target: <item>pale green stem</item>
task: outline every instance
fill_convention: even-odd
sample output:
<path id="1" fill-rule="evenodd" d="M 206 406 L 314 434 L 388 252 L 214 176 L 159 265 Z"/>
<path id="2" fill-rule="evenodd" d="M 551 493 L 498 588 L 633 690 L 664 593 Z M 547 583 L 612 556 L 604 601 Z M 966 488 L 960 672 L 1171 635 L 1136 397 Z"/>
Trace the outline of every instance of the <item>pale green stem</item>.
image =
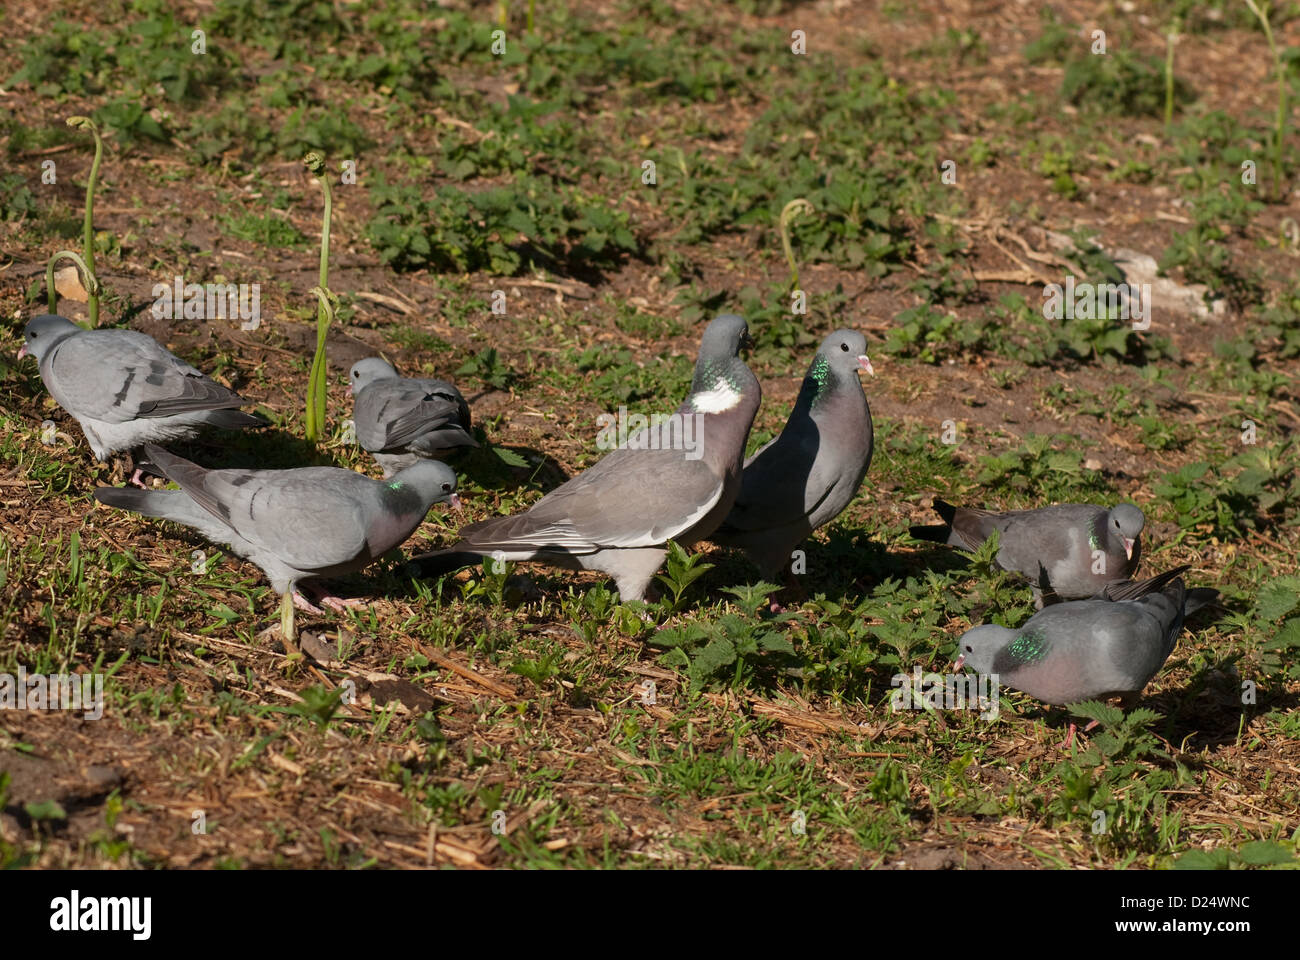
<path id="1" fill-rule="evenodd" d="M 62 259 L 71 259 L 79 269 L 88 297 L 88 302 L 97 302 L 99 287 L 98 281 L 81 256 L 70 250 L 63 250 L 55 253 L 47 263 L 46 277 L 48 313 L 53 314 L 57 313 L 57 295 L 54 276 L 56 263 Z"/>
<path id="2" fill-rule="evenodd" d="M 305 424 L 305 433 L 308 440 L 315 442 L 323 436 L 325 421 L 325 404 L 327 372 L 326 343 L 328 329 L 333 317 L 328 290 L 328 270 L 332 195 L 323 158 L 314 152 L 304 157 L 304 164 L 320 181 L 324 194 L 324 205 L 319 274 L 319 292 L 320 304 L 318 312 L 317 345 L 309 377 Z"/>
<path id="3" fill-rule="evenodd" d="M 1254 0 L 1245 0 L 1247 6 L 1261 23 L 1273 61 L 1278 85 L 1278 99 L 1275 123 L 1272 164 L 1273 170 L 1273 189 L 1275 198 L 1280 200 L 1283 195 L 1282 184 L 1282 146 L 1287 110 L 1287 84 L 1284 64 L 1279 53 L 1269 20 L 1269 5 L 1266 1 L 1261 8 Z"/>
<path id="4" fill-rule="evenodd" d="M 86 190 L 83 230 L 83 271 L 93 279 L 95 265 L 94 256 L 93 207 L 95 185 L 102 157 L 102 139 L 98 128 L 94 121 L 85 116 L 72 116 L 66 121 L 69 126 L 91 130 L 95 143 L 95 150 Z M 98 325 L 99 303 L 99 286 L 95 283 L 86 287 L 88 295 L 88 312 L 90 328 L 94 328 Z"/>
<path id="5" fill-rule="evenodd" d="M 793 250 L 790 225 L 794 218 L 801 212 L 813 212 L 814 208 L 808 200 L 802 198 L 798 198 L 786 204 L 781 213 L 779 223 L 781 237 L 784 253 L 790 268 L 792 289 L 799 289 L 798 269 Z"/>

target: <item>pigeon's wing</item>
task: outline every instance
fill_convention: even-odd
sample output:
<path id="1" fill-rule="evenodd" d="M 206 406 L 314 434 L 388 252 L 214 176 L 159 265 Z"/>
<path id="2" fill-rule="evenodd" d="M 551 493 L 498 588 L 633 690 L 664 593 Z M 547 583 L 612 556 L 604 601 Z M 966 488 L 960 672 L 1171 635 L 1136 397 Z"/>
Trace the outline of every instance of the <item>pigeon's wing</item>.
<path id="1" fill-rule="evenodd" d="M 354 416 L 358 438 L 366 449 L 381 451 L 399 450 L 431 433 L 447 429 L 463 434 L 472 442 L 465 430 L 469 420 L 467 407 L 460 393 L 450 384 L 435 380 L 392 379 L 377 381 L 359 392 L 354 410 Z M 464 445 L 463 440 L 446 445 Z"/>
<path id="2" fill-rule="evenodd" d="M 145 449 L 148 459 L 184 490 L 201 507 L 226 524 L 251 545 L 302 571 L 322 570 L 352 561 L 365 551 L 372 511 L 381 508 L 378 495 L 366 496 L 373 481 L 351 471 L 334 468 L 306 468 L 282 471 L 208 470 L 150 444 Z"/>
<path id="3" fill-rule="evenodd" d="M 1156 592 L 1163 592 L 1167 586 L 1190 570 L 1190 565 L 1183 565 L 1141 581 L 1118 581 L 1108 584 L 1096 595 L 1096 599 L 1102 599 L 1114 602 L 1135 600 Z"/>
<path id="4" fill-rule="evenodd" d="M 521 514 L 496 518 L 467 526 L 460 531 L 462 545 L 478 550 L 554 550 L 584 554 L 603 548 L 630 548 L 659 546 L 691 529 L 715 507 L 723 493 L 723 481 L 701 460 L 686 459 L 682 450 L 623 449 L 613 451 L 591 468 L 566 482 Z"/>
<path id="5" fill-rule="evenodd" d="M 51 391 L 68 411 L 113 424 L 141 418 L 167 417 L 188 412 L 240 407 L 242 398 L 164 349 L 152 338 L 138 331 L 106 329 L 72 335 L 55 346 L 47 359 Z"/>
<path id="6" fill-rule="evenodd" d="M 796 523 L 811 516 L 833 491 L 840 480 L 829 467 L 825 457 L 818 459 L 818 439 L 815 433 L 802 432 L 796 436 L 782 435 L 759 451 L 744 469 L 740 494 L 724 525 L 728 529 L 736 531 L 768 530 Z"/>

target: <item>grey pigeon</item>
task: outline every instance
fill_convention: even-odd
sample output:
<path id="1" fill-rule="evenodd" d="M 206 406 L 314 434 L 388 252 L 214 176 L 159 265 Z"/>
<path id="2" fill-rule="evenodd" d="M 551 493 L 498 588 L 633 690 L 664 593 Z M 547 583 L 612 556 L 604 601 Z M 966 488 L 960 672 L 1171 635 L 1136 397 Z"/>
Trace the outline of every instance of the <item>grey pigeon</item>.
<path id="1" fill-rule="evenodd" d="M 354 396 L 354 425 L 358 443 L 375 457 L 387 477 L 421 459 L 442 459 L 459 448 L 479 446 L 469 431 L 471 424 L 469 408 L 457 388 L 444 380 L 400 377 L 393 366 L 378 356 L 357 361 L 351 368 L 349 394 Z"/>
<path id="2" fill-rule="evenodd" d="M 744 319 L 725 314 L 710 322 L 704 333 L 689 395 L 674 414 L 640 430 L 590 468 L 556 488 L 523 513 L 470 524 L 460 531 L 461 541 L 448 550 L 415 559 L 417 573 L 427 577 L 488 557 L 505 561 L 540 561 L 568 568 L 597 570 L 613 577 L 623 601 L 643 599 L 648 584 L 665 557 L 669 539 L 687 547 L 711 533 L 727 515 L 739 491 L 745 443 L 761 398 L 760 385 L 738 354 L 749 335 Z"/>
<path id="3" fill-rule="evenodd" d="M 967 665 L 982 675 L 996 675 L 1000 682 L 1055 706 L 1120 696 L 1126 710 L 1136 703 L 1143 689 L 1169 657 L 1187 614 L 1203 605 L 1212 590 L 1187 591 L 1180 576 L 1190 568 L 1182 566 L 1145 580 L 1106 585 L 1094 598 L 1058 603 L 1035 613 L 1018 631 L 992 624 L 975 627 L 961 636 L 954 670 Z M 1067 744 L 1073 739 L 1073 724 Z"/>
<path id="4" fill-rule="evenodd" d="M 37 359 L 42 380 L 57 403 L 78 421 L 97 459 L 104 462 L 117 453 L 128 453 L 146 443 L 192 438 L 203 427 L 211 426 L 230 429 L 264 426 L 266 421 L 238 410 L 243 401 L 236 393 L 217 383 L 164 348 L 143 332 L 120 329 L 84 329 L 62 316 L 47 314 L 32 318 L 24 330 L 25 343 L 18 356 L 32 355 Z"/>
<path id="5" fill-rule="evenodd" d="M 946 543 L 969 550 L 975 550 L 996 530 L 999 534 L 998 565 L 1005 570 L 1021 573 L 1032 581 L 1037 602 L 1041 608 L 1043 595 L 1066 600 L 1092 597 L 1108 583 L 1130 578 L 1139 564 L 1141 554 L 1140 535 L 1145 523 L 1141 509 L 1127 502 L 1111 508 L 1086 504 L 1067 504 L 999 513 L 976 509 L 955 507 L 936 497 L 934 507 L 946 524 L 910 528 L 914 537 Z"/>
<path id="6" fill-rule="evenodd" d="M 282 627 L 286 637 L 293 637 L 293 606 L 319 612 L 295 591 L 299 581 L 339 575 L 359 570 L 406 540 L 416 530 L 433 504 L 446 501 L 457 507 L 455 472 L 439 461 L 421 461 L 397 474 L 390 482 L 377 481 L 351 470 L 332 467 L 313 467 L 281 470 L 207 469 L 150 444 L 144 448 L 150 462 L 181 490 L 142 490 L 129 487 L 98 487 L 94 496 L 105 504 L 186 525 L 261 567 L 282 599 Z M 337 610 L 344 602 L 328 596 L 322 601 Z"/>
<path id="7" fill-rule="evenodd" d="M 740 495 L 723 524 L 709 538 L 713 543 L 743 549 L 767 580 L 775 577 L 782 568 L 789 568 L 793 550 L 815 530 L 839 516 L 856 494 L 870 465 L 873 449 L 873 430 L 870 410 L 857 372 L 875 373 L 866 354 L 866 337 L 852 330 L 836 330 L 823 341 L 803 381 L 795 406 L 782 432 L 745 462 Z"/>

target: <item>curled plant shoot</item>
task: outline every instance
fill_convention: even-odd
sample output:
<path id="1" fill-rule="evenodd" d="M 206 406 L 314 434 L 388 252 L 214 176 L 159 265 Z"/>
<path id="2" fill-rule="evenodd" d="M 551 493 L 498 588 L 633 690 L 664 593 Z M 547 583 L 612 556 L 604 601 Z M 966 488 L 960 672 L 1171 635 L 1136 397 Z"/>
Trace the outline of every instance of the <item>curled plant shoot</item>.
<path id="1" fill-rule="evenodd" d="M 809 201 L 803 198 L 797 198 L 786 204 L 780 216 L 779 224 L 783 250 L 791 272 L 791 289 L 799 289 L 799 281 L 797 264 L 793 252 L 791 233 L 791 223 L 798 214 L 804 212 L 814 212 L 814 207 Z"/>
<path id="2" fill-rule="evenodd" d="M 71 259 L 79 270 L 83 284 L 88 296 L 88 303 L 95 303 L 95 309 L 91 317 L 97 316 L 98 297 L 100 288 L 97 279 L 83 258 L 72 250 L 61 250 L 52 255 L 47 263 L 46 277 L 48 314 L 57 314 L 57 293 L 55 283 L 55 266 L 62 259 Z M 91 325 L 92 329 L 94 325 L 93 319 Z"/>
<path id="3" fill-rule="evenodd" d="M 95 150 L 91 168 L 87 183 L 83 227 L 83 253 L 80 259 L 66 251 L 55 254 L 47 267 L 49 313 L 56 313 L 56 295 L 53 282 L 53 263 L 59 258 L 70 256 L 77 262 L 86 280 L 87 301 L 89 326 L 94 329 L 98 324 L 100 286 L 95 277 L 93 218 L 94 192 L 103 151 L 102 139 L 97 124 L 87 116 L 73 116 L 66 119 L 67 125 L 74 128 L 90 130 L 94 138 Z"/>
<path id="4" fill-rule="evenodd" d="M 1281 57 L 1269 20 L 1270 4 L 1267 0 L 1263 0 L 1262 5 L 1254 0 L 1245 0 L 1246 5 L 1260 22 L 1272 57 L 1278 88 L 1278 98 L 1275 118 L 1272 156 L 1273 186 L 1274 198 L 1280 200 L 1284 194 L 1282 182 L 1282 148 L 1287 110 L 1287 87 L 1286 66 Z"/>
<path id="5" fill-rule="evenodd" d="M 1175 55 L 1175 45 L 1180 26 L 1180 19 L 1175 16 L 1167 36 L 1167 46 L 1165 66 L 1165 89 L 1164 122 L 1167 135 L 1171 127 L 1173 112 L 1175 87 L 1173 70 Z"/>
<path id="6" fill-rule="evenodd" d="M 333 319 L 335 298 L 328 288 L 328 269 L 332 195 L 323 158 L 315 152 L 306 155 L 303 161 L 308 170 L 319 179 L 324 195 L 324 206 L 318 286 L 311 291 L 318 296 L 317 344 L 309 376 L 305 417 L 305 436 L 310 441 L 315 442 L 323 435 L 325 420 L 326 377 L 327 373 L 326 342 L 328 328 Z"/>

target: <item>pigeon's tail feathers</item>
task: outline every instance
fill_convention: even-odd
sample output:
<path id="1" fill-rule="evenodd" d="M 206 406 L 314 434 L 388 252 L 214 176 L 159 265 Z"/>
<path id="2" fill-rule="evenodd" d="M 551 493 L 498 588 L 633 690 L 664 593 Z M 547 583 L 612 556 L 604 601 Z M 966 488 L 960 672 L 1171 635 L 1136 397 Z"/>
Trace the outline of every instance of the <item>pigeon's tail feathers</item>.
<path id="1" fill-rule="evenodd" d="M 1156 592 L 1160 592 L 1173 597 L 1181 597 L 1186 591 L 1180 577 L 1190 569 L 1190 565 L 1183 565 L 1144 580 L 1117 581 L 1106 585 L 1096 597 L 1113 601 L 1135 600 Z"/>
<path id="2" fill-rule="evenodd" d="M 937 497 L 933 501 L 933 508 L 942 518 L 948 526 L 952 525 L 956 515 L 957 507 Z"/>
<path id="3" fill-rule="evenodd" d="M 97 500 L 108 505 L 155 518 L 169 520 L 190 526 L 199 526 L 207 523 L 210 519 L 202 509 L 182 490 L 149 490 L 130 487 L 105 487 L 97 487 L 94 494 Z"/>
<path id="4" fill-rule="evenodd" d="M 461 550 L 443 550 L 411 558 L 406 565 L 406 570 L 411 576 L 422 579 L 429 579 L 441 576 L 480 562 L 482 558 L 482 554 Z"/>
<path id="5" fill-rule="evenodd" d="M 918 525 L 909 527 L 909 532 L 912 537 L 919 540 L 946 544 L 951 533 L 951 527 L 947 524 L 937 524 L 933 525 Z"/>
<path id="6" fill-rule="evenodd" d="M 1215 588 L 1193 588 L 1186 591 L 1184 602 L 1184 616 L 1189 617 L 1196 612 L 1206 606 L 1216 603 L 1218 599 L 1219 593 Z"/>
<path id="7" fill-rule="evenodd" d="M 268 426 L 268 421 L 259 416 L 234 409 L 223 408 L 206 411 L 203 417 L 206 424 L 222 429 L 235 429 L 258 428 Z"/>

